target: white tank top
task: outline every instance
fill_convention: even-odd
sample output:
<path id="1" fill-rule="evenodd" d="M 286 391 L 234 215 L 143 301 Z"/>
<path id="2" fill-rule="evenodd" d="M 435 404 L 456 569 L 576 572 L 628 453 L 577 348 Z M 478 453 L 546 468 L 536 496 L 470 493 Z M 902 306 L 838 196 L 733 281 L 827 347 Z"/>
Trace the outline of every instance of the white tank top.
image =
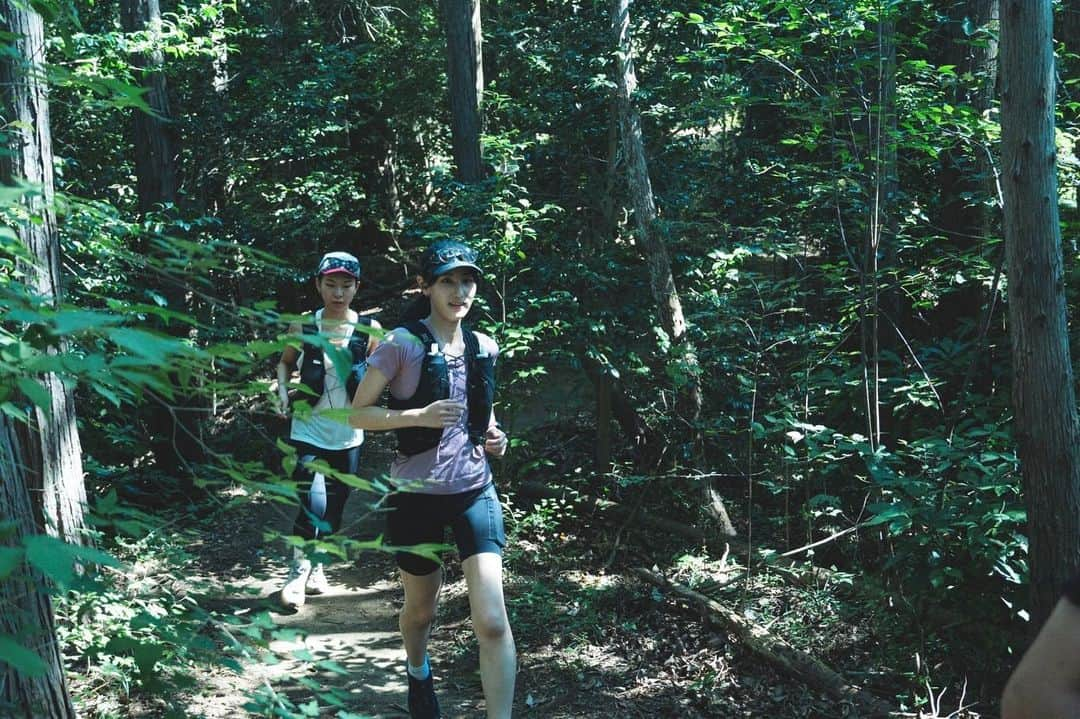
<path id="1" fill-rule="evenodd" d="M 351 402 L 346 390 L 346 384 L 338 374 L 332 359 L 324 350 L 322 360 L 325 368 L 324 389 L 309 418 L 301 419 L 294 416 L 291 423 L 290 438 L 329 450 L 347 449 L 361 445 L 365 439 L 363 430 L 351 427 L 344 416 L 330 416 L 324 413 L 327 409 L 339 411 L 350 408 Z M 358 316 L 354 311 L 349 310 L 347 322 L 324 330 L 322 319 L 323 310 L 319 309 L 315 314 L 315 322 L 320 335 L 344 339 L 346 347 L 354 331 Z M 297 364 L 299 368 L 305 360 L 305 352 L 301 352 Z"/>

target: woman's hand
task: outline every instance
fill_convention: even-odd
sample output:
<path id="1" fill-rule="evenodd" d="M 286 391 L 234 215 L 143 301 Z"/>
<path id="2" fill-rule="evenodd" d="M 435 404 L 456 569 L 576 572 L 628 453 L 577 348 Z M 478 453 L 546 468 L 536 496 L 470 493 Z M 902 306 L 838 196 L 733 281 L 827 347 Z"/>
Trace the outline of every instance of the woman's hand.
<path id="1" fill-rule="evenodd" d="M 287 418 L 289 415 L 289 410 L 290 406 L 288 392 L 285 387 L 279 387 L 277 394 L 277 401 L 275 409 L 278 416 L 282 418 Z"/>
<path id="2" fill-rule="evenodd" d="M 501 457 L 505 455 L 508 447 L 508 436 L 496 425 L 489 427 L 486 433 L 486 440 L 484 446 L 485 451 L 495 457 Z"/>
<path id="3" fill-rule="evenodd" d="M 424 408 L 418 417 L 421 421 L 420 426 L 432 428 L 443 428 L 455 426 L 460 420 L 466 408 L 464 403 L 450 399 L 446 399 L 433 402 Z"/>

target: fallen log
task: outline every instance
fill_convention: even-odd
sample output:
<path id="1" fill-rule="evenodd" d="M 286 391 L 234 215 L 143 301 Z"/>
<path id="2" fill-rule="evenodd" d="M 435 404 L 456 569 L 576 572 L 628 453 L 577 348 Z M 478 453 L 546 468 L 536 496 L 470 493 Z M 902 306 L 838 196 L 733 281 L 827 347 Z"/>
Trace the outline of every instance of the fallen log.
<path id="1" fill-rule="evenodd" d="M 632 569 L 633 573 L 652 584 L 676 594 L 704 610 L 708 617 L 725 628 L 751 650 L 769 661 L 782 670 L 835 699 L 850 703 L 858 712 L 857 716 L 874 717 L 904 717 L 883 701 L 860 688 L 850 684 L 838 673 L 812 656 L 793 647 L 782 639 L 773 635 L 765 628 L 746 619 L 727 607 L 707 596 L 670 580 L 651 570 L 639 567 Z"/>

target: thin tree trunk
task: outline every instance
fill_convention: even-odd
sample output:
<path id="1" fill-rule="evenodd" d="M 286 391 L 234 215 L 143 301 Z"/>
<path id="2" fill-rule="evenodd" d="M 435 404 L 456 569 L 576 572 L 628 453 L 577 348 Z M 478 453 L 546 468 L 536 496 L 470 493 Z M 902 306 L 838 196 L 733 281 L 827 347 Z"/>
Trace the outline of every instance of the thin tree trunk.
<path id="1" fill-rule="evenodd" d="M 136 55 L 131 59 L 141 75 L 142 86 L 147 90 L 144 98 L 154 114 L 135 110 L 133 119 L 137 194 L 140 215 L 160 208 L 162 204 L 175 202 L 177 190 L 176 149 L 177 142 L 169 108 L 165 74 L 163 70 L 164 60 L 161 48 L 153 47 L 149 52 Z M 121 17 L 124 30 L 129 33 L 147 32 L 155 42 L 161 31 L 161 14 L 158 0 L 124 0 L 121 4 Z"/>
<path id="2" fill-rule="evenodd" d="M 645 255 L 652 293 L 658 307 L 662 327 L 670 339 L 673 357 L 677 363 L 681 378 L 677 387 L 676 410 L 700 454 L 700 437 L 697 426 L 702 404 L 699 380 L 700 371 L 695 348 L 688 338 L 685 319 L 666 247 L 656 225 L 657 211 L 649 175 L 639 112 L 631 101 L 637 82 L 632 56 L 633 50 L 629 26 L 629 0 L 613 0 L 611 20 L 617 57 L 616 80 L 623 153 L 627 166 L 629 190 L 634 210 L 636 229 L 635 235 Z M 705 509 L 719 522 L 722 532 L 734 535 L 734 529 L 720 496 L 710 482 L 705 482 Z"/>
<path id="3" fill-rule="evenodd" d="M 223 98 L 228 94 L 230 81 L 228 66 L 229 62 L 227 38 L 225 34 L 226 26 L 226 15 L 227 9 L 223 3 L 216 6 L 217 14 L 213 20 L 212 43 L 212 86 L 216 96 Z"/>
<path id="4" fill-rule="evenodd" d="M 40 194 L 24 199 L 30 216 L 40 221 L 20 223 L 16 228 L 19 239 L 29 250 L 34 260 L 33 265 L 22 267 L 31 290 L 58 305 L 62 294 L 60 251 L 54 206 L 53 156 L 47 90 L 44 80 L 45 47 L 43 22 L 40 15 L 21 3 L 3 2 L 4 28 L 15 35 L 11 43 L 13 54 L 5 56 L 0 66 L 0 84 L 3 88 L 3 120 L 6 127 L 7 152 L 0 160 L 0 180 L 9 185 L 19 181 L 29 182 L 40 190 Z M 57 376 L 50 374 L 40 380 L 49 396 L 49 407 L 35 407 L 33 424 L 23 429 L 30 489 L 41 501 L 35 507 L 39 519 L 49 532 L 70 542 L 81 543 L 84 539 L 84 508 L 86 497 L 73 393 Z"/>
<path id="5" fill-rule="evenodd" d="M 1057 41 L 1063 44 L 1065 49 L 1061 56 L 1069 58 L 1061 71 L 1064 77 L 1073 78 L 1077 76 L 1077 69 L 1080 63 L 1076 58 L 1080 53 L 1080 0 L 1066 0 L 1059 5 L 1059 12 L 1054 21 L 1054 34 Z M 1075 135 L 1077 124 L 1080 120 L 1080 103 L 1075 102 L 1076 94 L 1074 89 L 1071 93 L 1073 102 L 1063 104 L 1059 109 L 1063 118 L 1063 126 L 1067 132 L 1070 127 Z M 1080 200 L 1074 203 L 1069 221 L 1075 226 L 1080 226 Z M 1075 233 L 1070 233 L 1068 239 L 1071 251 L 1075 253 L 1077 249 L 1077 241 Z M 1080 198 L 1080 179 L 1074 179 L 1072 190 L 1074 198 Z"/>
<path id="6" fill-rule="evenodd" d="M 224 2 L 217 7 L 217 14 L 214 18 L 212 40 L 211 85 L 213 92 L 211 115 L 213 119 L 213 132 L 221 133 L 222 141 L 218 157 L 226 155 L 229 151 L 228 114 L 230 99 L 230 81 L 226 15 L 229 11 Z M 225 187 L 227 173 L 221 167 L 222 163 L 215 162 L 208 168 L 204 159 L 205 169 L 199 190 L 202 196 L 202 206 L 207 213 L 216 215 L 227 202 Z M 171 172 L 176 175 L 175 162 Z M 167 106 L 167 95 L 165 101 Z"/>
<path id="7" fill-rule="evenodd" d="M 866 273 L 870 280 L 869 337 L 870 351 L 871 441 L 873 447 L 882 446 L 893 425 L 891 408 L 882 398 L 883 364 L 899 345 L 896 329 L 881 317 L 887 313 L 895 322 L 898 318 L 898 295 L 887 279 L 895 268 L 899 188 L 897 162 L 896 68 L 895 9 L 883 9 L 878 28 L 877 112 L 873 114 L 871 137 L 873 145 L 872 156 L 875 160 L 873 194 L 871 203 L 870 234 L 866 259 Z"/>
<path id="8" fill-rule="evenodd" d="M 479 0 L 441 0 L 447 38 L 448 77 L 453 153 L 458 179 L 464 182 L 477 182 L 484 177 L 480 140 L 481 128 L 481 102 L 484 83 L 480 5 Z"/>
<path id="9" fill-rule="evenodd" d="M 658 305 L 661 323 L 672 344 L 693 369 L 697 369 L 696 354 L 687 337 L 685 319 L 666 247 L 656 227 L 657 211 L 649 175 L 639 114 L 632 101 L 637 82 L 632 56 L 632 44 L 629 28 L 629 0 L 613 0 L 612 24 L 617 46 L 618 67 L 616 71 L 622 144 L 627 167 L 629 190 L 635 215 L 636 236 L 646 256 L 652 294 Z M 696 420 L 701 408 L 701 399 L 696 374 L 690 374 L 680 390 L 680 396 L 683 418 L 689 421 Z"/>
<path id="10" fill-rule="evenodd" d="M 1055 84 L 1051 0 L 1003 0 L 1001 23 L 1002 147 L 1005 235 L 1008 276 L 1008 320 L 1012 343 L 1014 420 L 1028 517 L 1033 617 L 1037 625 L 1047 617 L 1067 577 L 1080 569 L 1080 438 L 1067 329 L 1065 282 L 1059 225 L 1054 122 Z"/>
<path id="11" fill-rule="evenodd" d="M 483 57 L 482 64 L 484 69 L 482 85 L 485 89 L 497 79 L 501 68 L 499 55 L 496 42 L 483 45 Z M 501 6 L 498 0 L 487 0 L 486 16 L 488 20 L 488 26 L 497 32 L 503 15 Z"/>
<path id="12" fill-rule="evenodd" d="M 619 150 L 619 140 L 620 104 L 617 94 L 613 94 L 610 100 L 609 109 L 609 118 L 607 136 L 607 164 L 605 169 L 603 193 L 599 199 L 601 214 L 601 224 L 598 239 L 601 245 L 608 243 L 613 237 L 616 225 L 616 185 L 618 177 L 618 169 L 620 161 Z"/>

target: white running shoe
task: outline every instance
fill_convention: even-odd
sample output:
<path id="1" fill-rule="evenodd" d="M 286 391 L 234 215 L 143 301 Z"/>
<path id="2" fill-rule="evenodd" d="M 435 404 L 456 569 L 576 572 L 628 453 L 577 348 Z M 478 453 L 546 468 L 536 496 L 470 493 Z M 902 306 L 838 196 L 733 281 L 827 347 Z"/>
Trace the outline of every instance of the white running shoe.
<path id="1" fill-rule="evenodd" d="M 303 606 L 305 602 L 305 586 L 312 571 L 312 563 L 300 551 L 295 551 L 286 582 L 279 593 L 279 600 L 282 606 L 287 609 L 297 609 Z"/>
<path id="2" fill-rule="evenodd" d="M 319 595 L 327 593 L 330 589 L 330 585 L 324 571 L 324 566 L 321 562 L 314 565 L 307 579 L 306 586 L 306 593 L 312 595 Z"/>

